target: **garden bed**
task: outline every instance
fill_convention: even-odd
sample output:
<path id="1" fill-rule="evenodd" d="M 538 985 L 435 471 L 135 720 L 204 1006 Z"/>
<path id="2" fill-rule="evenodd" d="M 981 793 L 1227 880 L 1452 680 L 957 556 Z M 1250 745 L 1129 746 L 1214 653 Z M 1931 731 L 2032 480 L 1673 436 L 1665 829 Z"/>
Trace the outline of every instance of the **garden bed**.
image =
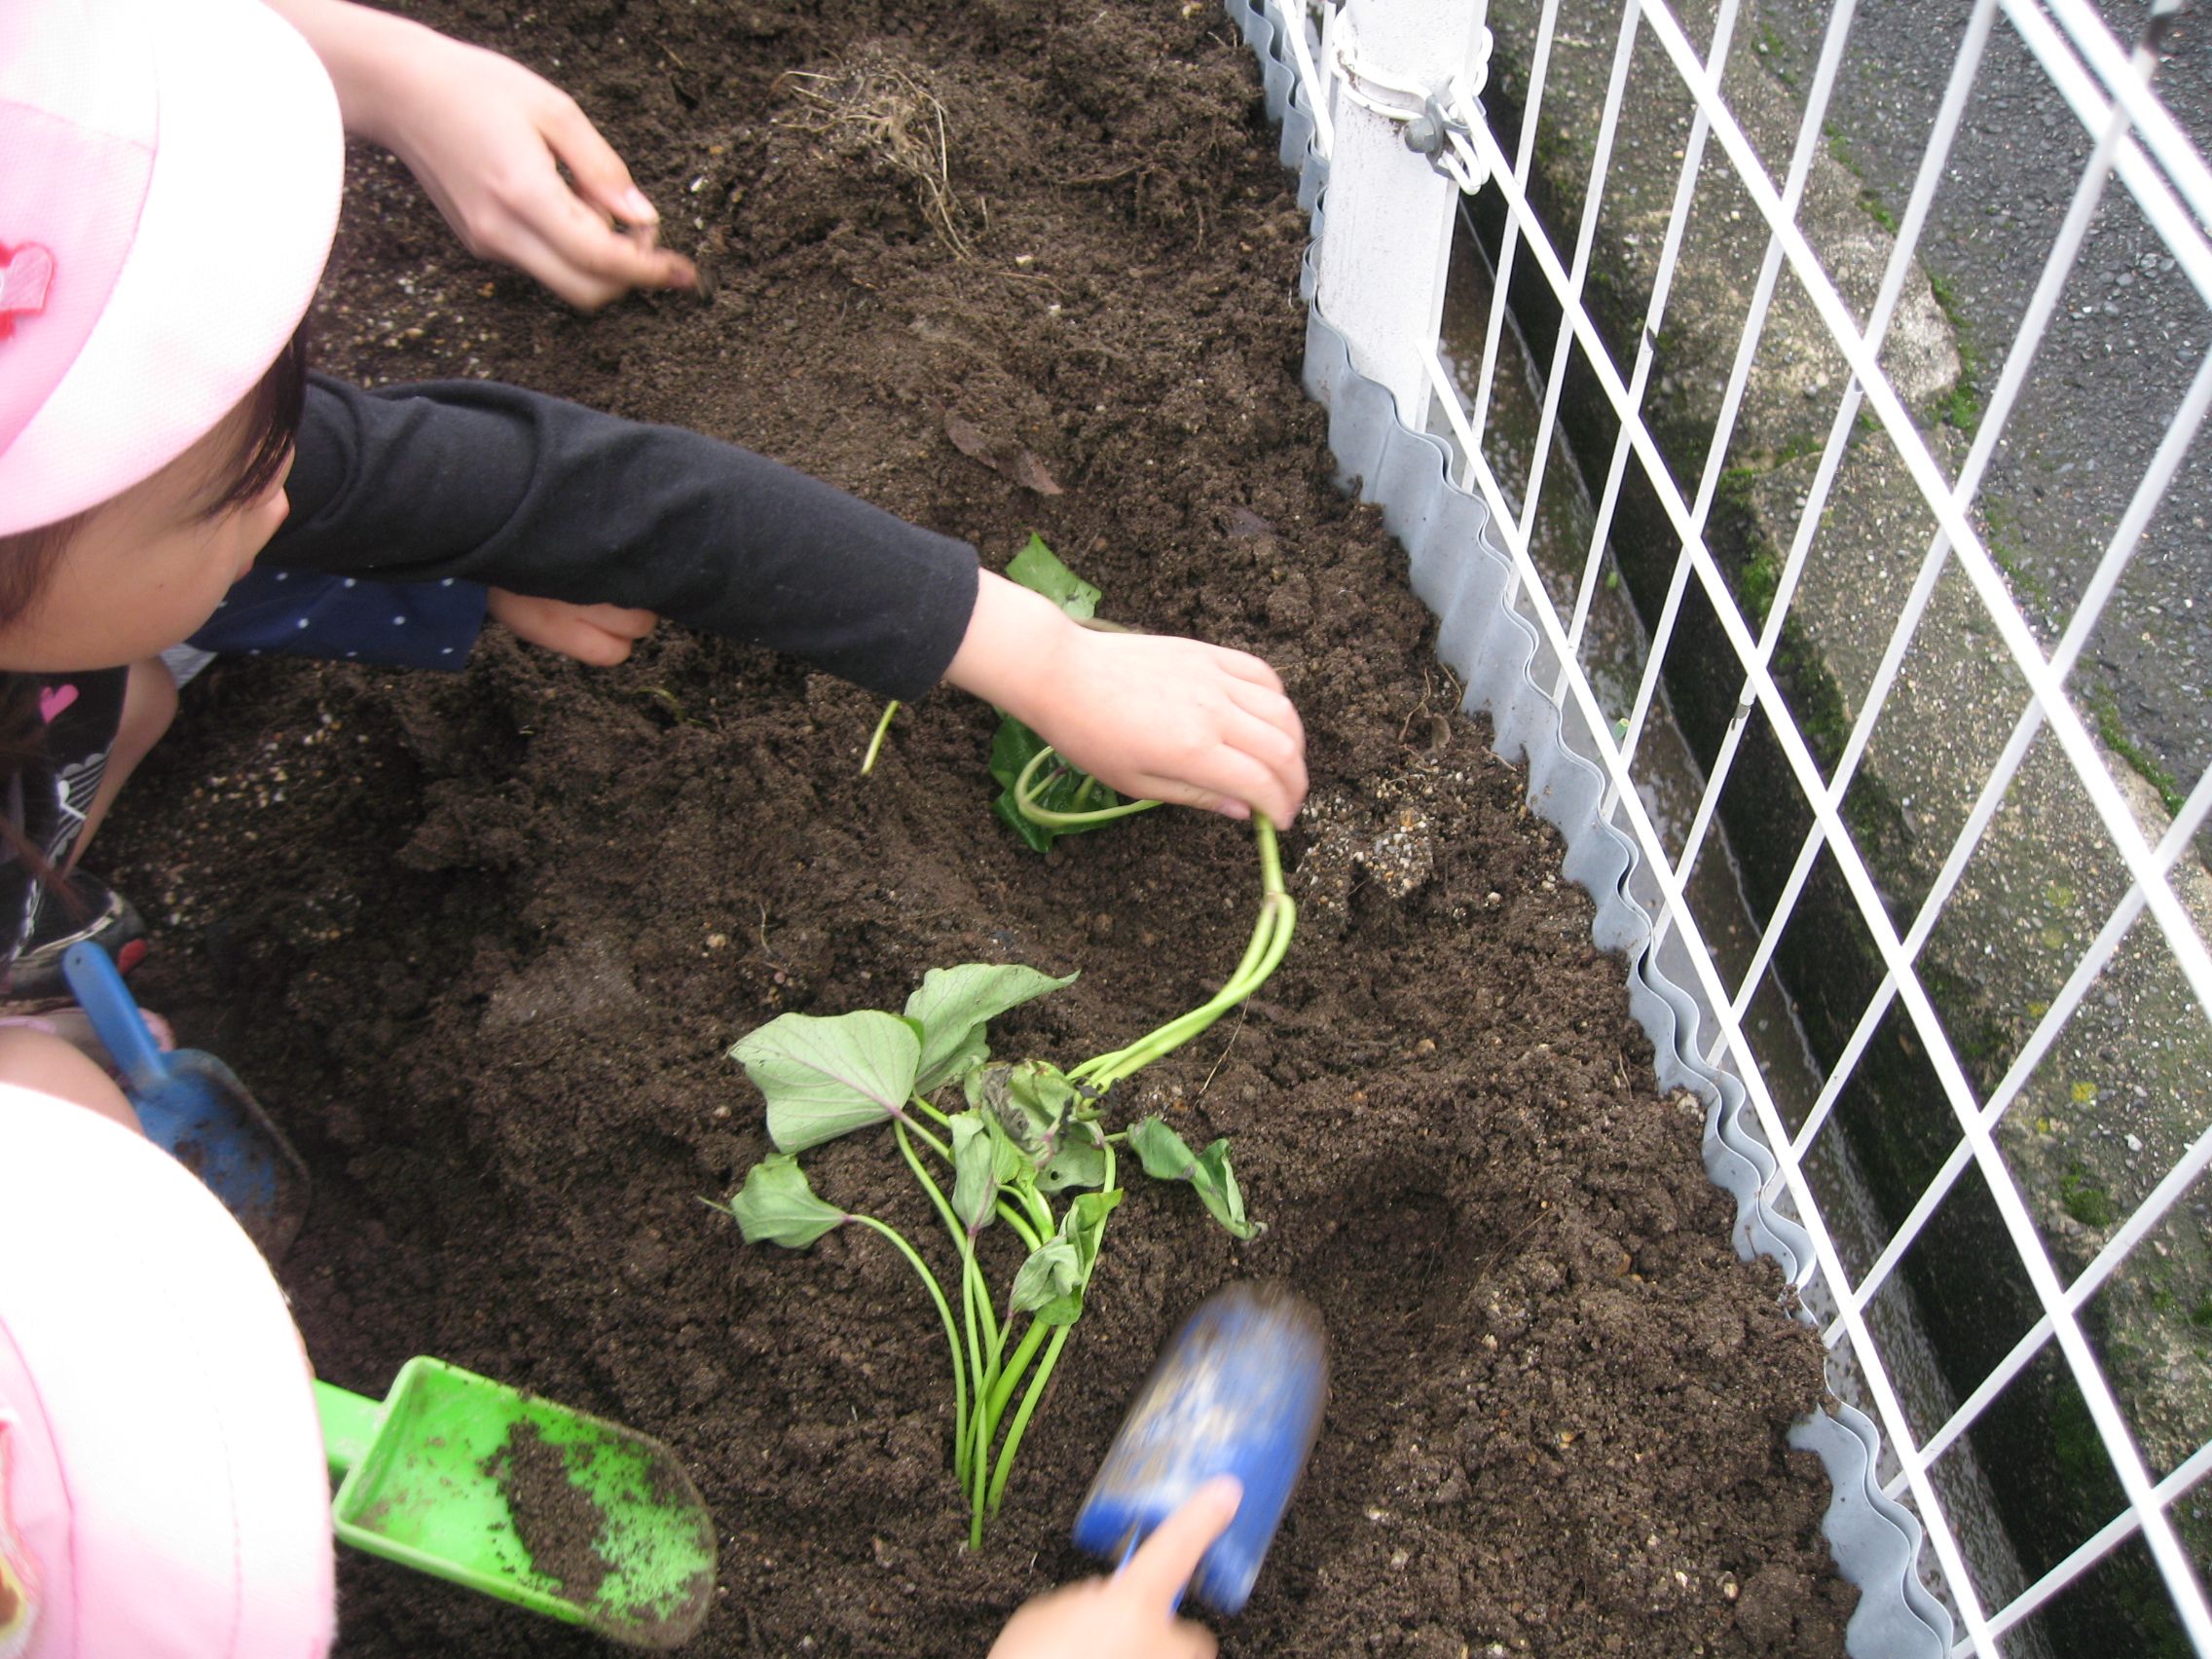
<path id="1" fill-rule="evenodd" d="M 1249 55 L 1210 9 L 1022 3 L 779 8 L 550 0 L 418 9 L 426 19 L 517 55 L 575 91 L 715 276 L 715 298 L 642 297 L 589 319 L 461 253 L 396 164 L 359 152 L 319 324 L 323 366 L 373 381 L 484 373 L 747 443 L 1006 559 L 1036 530 L 1133 626 L 1203 634 L 1275 662 L 1308 719 L 1313 796 L 1283 843 L 1302 920 L 1289 960 L 1244 1014 L 1122 1087 L 1116 1122 L 1159 1110 L 1194 1144 L 1228 1134 L 1261 1239 L 1236 1244 L 1185 1193 L 1138 1180 L 1113 1221 L 1089 1301 L 982 1551 L 966 1551 L 942 1339 L 908 1269 L 875 1237 L 833 1234 L 804 1256 L 741 1244 L 719 1200 L 766 1149 L 758 1098 L 724 1051 L 776 1013 L 898 1006 L 928 967 L 1005 960 L 1081 978 L 994 1025 L 1001 1049 L 1072 1062 L 1123 1044 L 1207 995 L 1238 958 L 1259 898 L 1250 833 L 1225 821 L 1163 810 L 1032 855 L 990 818 L 989 711 L 946 692 L 902 714 L 872 777 L 858 772 L 878 705 L 797 663 L 671 630 L 610 673 L 489 640 L 455 679 L 244 661 L 210 671 L 95 858 L 164 926 L 141 993 L 244 1075 L 314 1169 L 314 1213 L 281 1272 L 322 1374 L 378 1392 L 407 1355 L 428 1351 L 664 1437 L 691 1467 L 723 1531 L 722 1581 L 696 1654 L 977 1654 L 1019 1600 L 1088 1568 L 1065 1544 L 1074 1507 L 1131 1392 L 1182 1314 L 1230 1277 L 1285 1277 L 1319 1304 L 1334 1345 L 1334 1390 L 1316 1456 L 1248 1611 L 1223 1633 L 1232 1655 L 1836 1653 L 1851 1601 L 1817 1536 L 1826 1483 L 1781 1436 L 1821 1395 L 1819 1346 L 1784 1310 L 1777 1272 L 1729 1250 L 1730 1206 L 1700 1165 L 1701 1108 L 1658 1095 L 1616 963 L 1592 948 L 1589 905 L 1428 649 L 1430 627 L 1374 516 L 1336 492 L 1319 415 L 1297 389 L 1306 320 L 1293 284 L 1307 225 L 1277 166 Z M 585 1654 L 599 1643 L 372 1562 L 349 1559 L 341 1575 L 347 1659 Z M 875 1146 L 846 1140 L 809 1159 L 819 1191 L 932 1235 L 909 1178 Z"/>

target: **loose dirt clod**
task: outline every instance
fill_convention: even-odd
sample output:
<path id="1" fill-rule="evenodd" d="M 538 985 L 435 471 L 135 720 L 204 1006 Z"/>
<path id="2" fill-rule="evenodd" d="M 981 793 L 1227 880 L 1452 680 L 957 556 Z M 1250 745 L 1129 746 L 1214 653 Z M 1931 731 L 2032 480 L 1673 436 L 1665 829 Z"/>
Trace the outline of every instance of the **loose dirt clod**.
<path id="1" fill-rule="evenodd" d="M 505 1498 L 516 1535 L 530 1554 L 533 1567 L 557 1585 L 561 1596 L 581 1605 L 589 1604 L 611 1569 L 595 1543 L 605 1528 L 605 1515 L 591 1493 L 571 1481 L 564 1448 L 543 1438 L 534 1422 L 517 1419 L 499 1448 L 485 1462 L 484 1470 Z"/>

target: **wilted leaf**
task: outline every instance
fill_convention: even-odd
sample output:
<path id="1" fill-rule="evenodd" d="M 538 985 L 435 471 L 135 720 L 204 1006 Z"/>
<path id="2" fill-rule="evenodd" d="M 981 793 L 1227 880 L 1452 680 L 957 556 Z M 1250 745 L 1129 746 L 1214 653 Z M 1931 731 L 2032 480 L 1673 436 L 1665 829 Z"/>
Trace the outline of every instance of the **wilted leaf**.
<path id="1" fill-rule="evenodd" d="M 1157 1179 L 1188 1181 L 1206 1208 L 1225 1229 L 1240 1239 L 1256 1238 L 1265 1229 L 1247 1219 L 1242 1198 L 1229 1162 L 1229 1141 L 1217 1138 L 1202 1155 L 1194 1155 L 1178 1133 L 1157 1116 L 1142 1120 L 1128 1131 L 1128 1143 L 1138 1154 L 1145 1171 Z"/>
<path id="2" fill-rule="evenodd" d="M 1230 1164 L 1230 1141 L 1219 1137 L 1199 1157 L 1193 1180 L 1208 1209 L 1222 1225 L 1235 1236 L 1242 1239 L 1256 1238 L 1265 1228 L 1248 1220 L 1241 1193 Z"/>
<path id="3" fill-rule="evenodd" d="M 982 1039 L 987 1022 L 1009 1009 L 1074 982 L 1075 976 L 1056 978 L 1025 966 L 972 963 L 948 969 L 932 969 L 905 1004 L 904 1015 L 919 1022 L 922 1032 L 922 1052 L 915 1093 L 928 1094 L 988 1054 Z"/>
<path id="4" fill-rule="evenodd" d="M 816 1197 L 794 1157 L 781 1153 L 769 1155 L 754 1166 L 728 1207 L 747 1242 L 766 1241 L 792 1248 L 804 1248 L 849 1219 L 845 1212 Z"/>
<path id="5" fill-rule="evenodd" d="M 1086 1193 L 1073 1199 L 1062 1218 L 1058 1235 L 1076 1247 L 1080 1278 L 1087 1284 L 1100 1248 L 1105 1219 L 1124 1197 L 1121 1189 L 1105 1192 Z"/>
<path id="6" fill-rule="evenodd" d="M 983 1117 L 991 1138 L 996 1156 L 996 1176 L 1001 1185 L 1017 1184 L 1034 1181 L 1035 1170 L 1023 1149 L 1014 1142 L 995 1116 L 984 1112 Z"/>
<path id="7" fill-rule="evenodd" d="M 1038 1173 L 1038 1187 L 1049 1194 L 1069 1188 L 1097 1188 L 1105 1178 L 1105 1152 L 1094 1127 L 1087 1124 L 1070 1124 L 1064 1126 L 1058 1150 Z"/>
<path id="8" fill-rule="evenodd" d="M 876 1010 L 827 1017 L 786 1014 L 737 1042 L 729 1051 L 767 1099 L 767 1123 L 771 1137 L 781 1150 L 793 1154 L 886 1120 L 902 1110 L 912 1093 L 920 1059 L 920 1040 L 907 1020 Z"/>
<path id="9" fill-rule="evenodd" d="M 948 438 L 959 451 L 1011 480 L 1043 495 L 1056 496 L 1064 493 L 1035 455 L 1025 448 L 1016 449 L 1010 456 L 1002 453 L 977 425 L 955 413 L 945 409 L 942 413 L 942 424 Z"/>
<path id="10" fill-rule="evenodd" d="M 992 1117 L 1027 1159 L 1032 1169 L 1043 1169 L 1059 1151 L 1063 1129 L 1080 1099 L 1076 1087 L 1054 1066 L 1040 1060 L 1025 1060 L 1014 1065 L 987 1067 L 981 1075 L 977 1105 Z"/>
<path id="11" fill-rule="evenodd" d="M 1063 494 L 1063 490 L 1051 475 L 1037 456 L 1027 449 L 1021 449 L 1015 457 L 1007 472 L 1014 481 L 1042 495 L 1056 496 Z"/>
<path id="12" fill-rule="evenodd" d="M 991 1220 L 998 1188 L 995 1147 L 983 1121 L 973 1113 L 962 1113 L 949 1121 L 955 1175 L 951 1206 L 972 1236 Z"/>
<path id="13" fill-rule="evenodd" d="M 1048 1317 L 1048 1311 L 1073 1301 L 1076 1312 L 1080 1312 L 1081 1259 L 1076 1244 L 1064 1236 L 1053 1236 L 1032 1251 L 1016 1273 L 1009 1299 L 1009 1316 L 1030 1310 L 1049 1323 L 1073 1323 L 1074 1313 L 1062 1318 Z"/>
<path id="14" fill-rule="evenodd" d="M 1197 1160 L 1179 1134 L 1161 1118 L 1155 1116 L 1142 1119 L 1128 1130 L 1128 1145 L 1137 1152 L 1145 1172 L 1157 1179 L 1179 1180 L 1196 1164 Z"/>
<path id="15" fill-rule="evenodd" d="M 960 452 L 988 465 L 995 464 L 991 445 L 980 429 L 956 413 L 946 411 L 943 416 L 943 424 L 947 437 Z"/>

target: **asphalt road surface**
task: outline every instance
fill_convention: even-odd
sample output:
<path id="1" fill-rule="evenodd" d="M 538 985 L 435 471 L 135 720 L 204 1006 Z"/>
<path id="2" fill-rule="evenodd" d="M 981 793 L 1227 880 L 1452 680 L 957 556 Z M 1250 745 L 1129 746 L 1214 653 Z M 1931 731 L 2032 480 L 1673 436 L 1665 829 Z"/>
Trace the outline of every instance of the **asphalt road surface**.
<path id="1" fill-rule="evenodd" d="M 1983 518 L 2019 597 L 2050 642 L 2064 625 L 2212 340 L 2212 313 L 2117 178 L 2108 189 L 1984 484 Z M 1957 323 L 1972 379 L 1985 398 L 2001 371 L 2093 142 L 2021 39 L 2000 14 L 1919 251 Z M 2176 799 L 2212 764 L 2212 430 L 2200 432 L 2101 622 L 2075 681 L 2076 702 Z M 1894 214 L 1907 202 L 1970 9 L 1921 0 L 1867 0 L 1858 8 L 1828 117 L 1831 149 Z M 2183 129 L 2212 151 L 2212 5 L 2199 3 L 2167 35 L 2155 86 Z M 1767 61 L 1800 90 L 1808 83 L 1829 12 L 1816 0 L 1764 0 L 1761 17 Z M 2114 35 L 2130 48 L 2142 33 L 2145 8 L 2099 1 Z M 2195 843 L 2212 856 L 2212 830 Z"/>

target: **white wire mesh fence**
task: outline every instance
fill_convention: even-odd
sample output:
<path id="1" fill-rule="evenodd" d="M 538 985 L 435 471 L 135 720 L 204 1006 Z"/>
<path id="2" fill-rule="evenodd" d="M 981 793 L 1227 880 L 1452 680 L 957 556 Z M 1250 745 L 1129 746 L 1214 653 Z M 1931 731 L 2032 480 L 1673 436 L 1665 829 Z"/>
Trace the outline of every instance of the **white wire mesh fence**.
<path id="1" fill-rule="evenodd" d="M 2181 6 L 2165 0 L 2116 28 L 2085 0 L 1988 0 L 1921 15 L 1916 62 L 1899 63 L 1892 9 L 1778 0 L 1497 0 L 1483 111 L 1466 80 L 1395 77 L 1333 8 L 1246 0 L 1272 16 L 1320 163 L 1355 110 L 1388 112 L 1468 195 L 1442 338 L 1401 418 L 1449 439 L 1454 484 L 1486 505 L 1545 691 L 1604 784 L 1596 809 L 1641 855 L 1631 885 L 1652 920 L 1642 958 L 1696 1007 L 1700 1062 L 1736 1081 L 1772 1163 L 1761 1197 L 1805 1232 L 1799 1285 L 1834 1356 L 1834 1388 L 1879 1427 L 1881 1486 L 1926 1529 L 1916 1571 L 1953 1615 L 1957 1653 L 2211 1652 L 2212 1469 L 2212 890 L 2201 861 L 2212 790 L 2194 644 L 2212 558 L 2204 421 L 2212 380 L 2212 172 L 2157 89 Z M 2027 146 L 2054 184 L 2031 201 L 1993 161 Z M 1945 266 L 2005 276 L 1962 295 Z M 1854 159 L 1861 145 L 1888 158 L 1879 184 Z"/>

